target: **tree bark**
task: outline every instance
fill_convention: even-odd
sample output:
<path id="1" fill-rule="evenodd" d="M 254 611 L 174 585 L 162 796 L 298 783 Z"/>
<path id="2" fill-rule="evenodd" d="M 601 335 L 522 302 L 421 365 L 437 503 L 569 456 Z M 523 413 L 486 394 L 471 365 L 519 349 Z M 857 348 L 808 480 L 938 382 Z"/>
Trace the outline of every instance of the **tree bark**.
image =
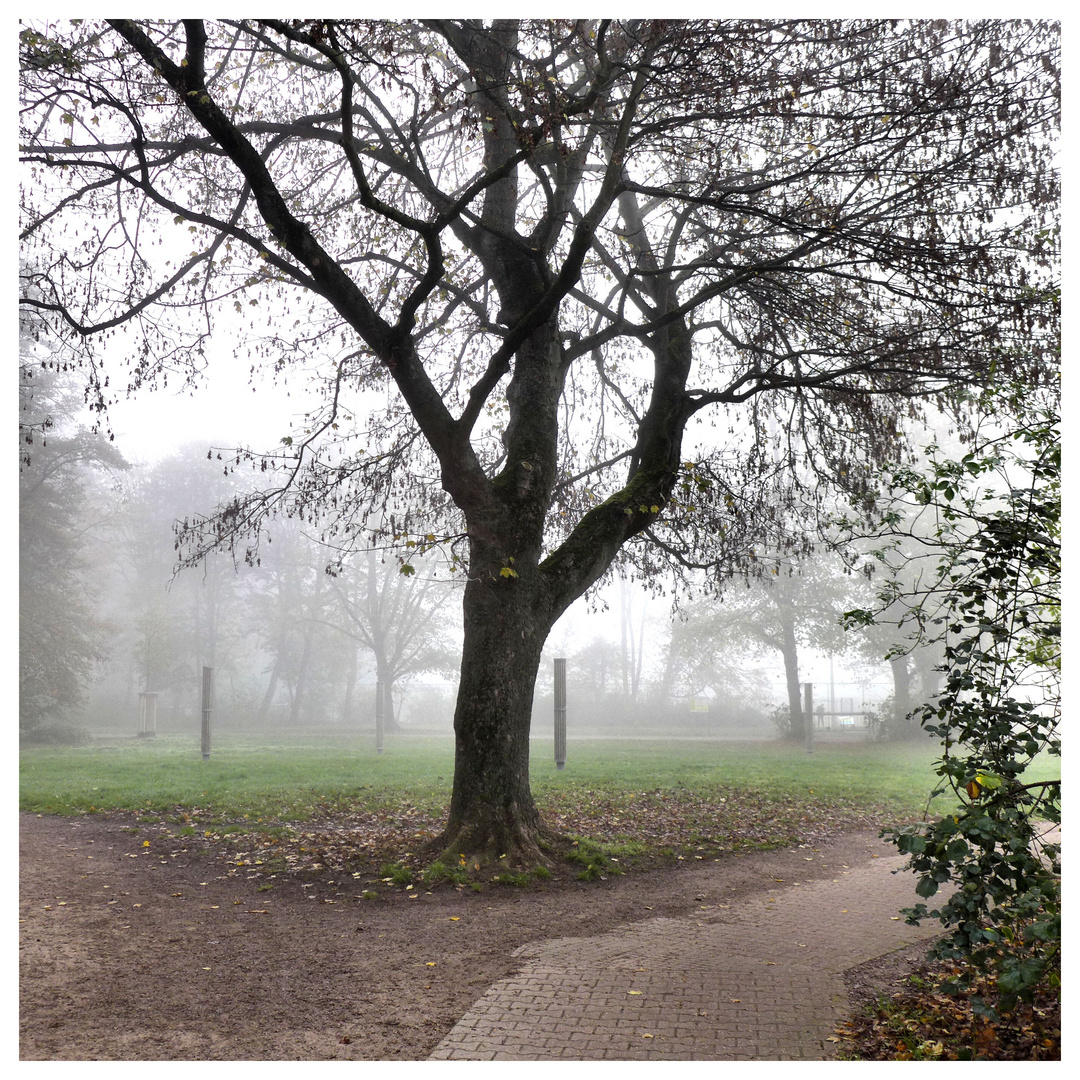
<path id="1" fill-rule="evenodd" d="M 504 861 L 513 865 L 534 865 L 543 861 L 541 820 L 529 783 L 529 741 L 534 687 L 543 646 L 551 623 L 535 618 L 528 585 L 513 577 L 469 582 L 464 599 L 464 643 L 454 725 L 456 742 L 454 787 L 447 826 L 435 845 L 442 861 L 459 866 L 463 857 L 471 866 Z"/>
<path id="2" fill-rule="evenodd" d="M 790 729 L 789 734 L 792 739 L 802 739 L 805 734 L 805 721 L 802 710 L 801 687 L 798 668 L 798 653 L 794 622 L 782 616 L 782 627 L 783 635 L 781 649 L 784 661 L 790 713 Z"/>
<path id="3" fill-rule="evenodd" d="M 907 654 L 891 658 L 889 662 L 892 673 L 894 689 L 893 712 L 894 731 L 898 737 L 909 737 L 917 728 L 910 722 L 909 715 L 912 709 L 911 696 L 911 668 Z"/>

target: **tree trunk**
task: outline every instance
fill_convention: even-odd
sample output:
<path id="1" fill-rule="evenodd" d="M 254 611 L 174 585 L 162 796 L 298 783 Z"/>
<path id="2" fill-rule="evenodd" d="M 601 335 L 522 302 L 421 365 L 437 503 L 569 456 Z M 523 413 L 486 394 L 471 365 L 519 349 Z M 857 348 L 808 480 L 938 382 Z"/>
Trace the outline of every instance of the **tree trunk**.
<path id="1" fill-rule="evenodd" d="M 784 618 L 782 622 L 783 634 L 781 649 L 784 661 L 790 713 L 790 729 L 789 734 L 792 739 L 802 739 L 806 733 L 802 708 L 801 689 L 798 667 L 798 655 L 794 624 L 791 620 Z"/>
<path id="2" fill-rule="evenodd" d="M 911 737 L 918 728 L 910 722 L 909 715 L 912 709 L 911 696 L 911 670 L 907 654 L 889 659 L 894 684 L 893 716 L 894 735 L 901 738 Z"/>
<path id="3" fill-rule="evenodd" d="M 393 703 L 393 693 L 395 682 L 395 675 L 392 665 L 380 653 L 376 653 L 376 674 L 377 682 L 383 685 L 382 722 L 384 734 L 400 734 L 400 727 Z"/>
<path id="4" fill-rule="evenodd" d="M 290 724 L 294 726 L 299 724 L 312 653 L 312 632 L 308 627 L 304 634 L 304 646 L 294 686 L 294 690 L 290 712 Z"/>
<path id="5" fill-rule="evenodd" d="M 546 618 L 540 622 L 532 615 L 531 589 L 520 579 L 470 580 L 464 599 L 464 638 L 460 678 L 454 722 L 456 743 L 454 789 L 446 829 L 435 845 L 443 862 L 459 865 L 463 856 L 469 864 L 534 865 L 543 861 L 541 820 L 529 784 L 529 741 L 534 687 L 544 642 L 551 625 Z"/>
<path id="6" fill-rule="evenodd" d="M 261 726 L 266 724 L 272 703 L 276 693 L 279 675 L 279 661 L 275 656 L 271 670 L 267 688 L 262 699 L 258 715 L 257 722 Z"/>

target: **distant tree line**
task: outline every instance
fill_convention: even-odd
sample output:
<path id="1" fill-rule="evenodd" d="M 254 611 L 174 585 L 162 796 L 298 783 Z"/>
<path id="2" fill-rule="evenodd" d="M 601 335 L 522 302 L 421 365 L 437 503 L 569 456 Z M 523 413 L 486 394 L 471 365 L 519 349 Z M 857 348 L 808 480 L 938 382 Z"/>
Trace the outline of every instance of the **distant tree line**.
<path id="1" fill-rule="evenodd" d="M 402 690 L 410 679 L 429 672 L 450 680 L 458 663 L 456 617 L 460 594 L 454 583 L 417 558 L 415 574 L 400 575 L 398 560 L 374 550 L 341 561 L 293 520 L 279 523 L 255 566 L 238 565 L 226 554 L 210 555 L 199 569 L 176 574 L 175 525 L 234 493 L 219 460 L 193 444 L 151 465 L 131 465 L 111 440 L 77 423 L 83 400 L 55 365 L 43 366 L 34 353 L 53 357 L 53 348 L 24 326 L 20 372 L 20 730 L 71 737 L 73 727 L 89 724 L 111 728 L 135 724 L 140 692 L 157 693 L 159 720 L 166 725 L 190 719 L 197 707 L 202 665 L 214 667 L 219 723 L 239 725 L 364 723 L 370 719 L 376 681 L 386 685 L 388 730 L 394 730 Z"/>
<path id="2" fill-rule="evenodd" d="M 373 723 L 377 682 L 385 686 L 387 732 L 397 729 L 404 687 L 421 676 L 452 684 L 459 664 L 458 582 L 419 553 L 408 563 L 374 547 L 344 556 L 308 533 L 299 519 L 283 518 L 268 535 L 253 566 L 238 562 L 226 553 L 210 553 L 199 568 L 177 572 L 176 534 L 208 507 L 226 503 L 244 483 L 203 447 L 191 444 L 152 464 L 132 465 L 106 436 L 77 423 L 84 404 L 56 359 L 58 346 L 24 320 L 20 374 L 20 728 L 47 734 L 75 724 L 119 728 L 135 724 L 139 693 L 154 692 L 162 725 L 191 723 L 197 706 L 202 665 L 214 667 L 219 723 L 250 727 Z M 908 714 L 937 691 L 939 651 L 930 646 L 890 653 L 903 612 L 854 631 L 841 625 L 844 611 L 867 602 L 871 583 L 825 550 L 801 560 L 760 552 L 763 571 L 729 582 L 719 598 L 711 592 L 683 600 L 677 611 L 648 601 L 646 592 L 622 576 L 610 588 L 613 633 L 549 642 L 548 655 L 566 655 L 573 716 L 582 727 L 652 728 L 674 723 L 716 730 L 778 726 L 780 736 L 803 738 L 800 651 L 811 648 L 892 676 L 893 693 L 879 714 L 881 734 L 905 736 L 918 732 Z M 540 713 L 551 694 L 550 663 L 541 670 L 534 707 Z M 782 701 L 765 668 L 784 669 Z M 438 690 L 422 690 L 427 717 Z"/>

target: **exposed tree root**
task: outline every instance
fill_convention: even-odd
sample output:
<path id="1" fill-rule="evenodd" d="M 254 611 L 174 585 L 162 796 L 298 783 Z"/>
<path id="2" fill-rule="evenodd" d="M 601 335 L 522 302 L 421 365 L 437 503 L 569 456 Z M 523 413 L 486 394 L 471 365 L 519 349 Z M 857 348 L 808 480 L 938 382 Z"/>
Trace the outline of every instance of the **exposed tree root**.
<path id="1" fill-rule="evenodd" d="M 546 850 L 558 845 L 564 839 L 560 833 L 546 827 L 538 820 L 526 824 L 513 806 L 499 811 L 473 815 L 471 820 L 455 823 L 451 821 L 443 832 L 425 847 L 425 856 L 449 867 L 463 867 L 471 873 L 491 867 L 530 869 L 540 866 L 550 866 L 551 860 Z"/>

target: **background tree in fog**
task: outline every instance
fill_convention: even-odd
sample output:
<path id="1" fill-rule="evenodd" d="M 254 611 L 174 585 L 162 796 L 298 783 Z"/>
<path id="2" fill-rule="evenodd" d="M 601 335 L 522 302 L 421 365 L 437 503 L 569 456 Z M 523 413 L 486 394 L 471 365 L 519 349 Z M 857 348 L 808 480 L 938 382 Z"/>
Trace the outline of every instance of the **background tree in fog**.
<path id="1" fill-rule="evenodd" d="M 768 570 L 760 576 L 747 574 L 742 584 L 732 583 L 719 600 L 694 604 L 689 622 L 673 625 L 669 662 L 683 655 L 704 672 L 706 665 L 739 669 L 748 655 L 779 654 L 784 668 L 787 710 L 785 735 L 800 739 L 805 733 L 798 651 L 804 646 L 836 656 L 847 651 L 851 643 L 842 625 L 843 612 L 860 600 L 861 579 L 850 574 L 840 560 L 822 551 L 797 563 L 757 553 L 756 558 Z"/>
<path id="2" fill-rule="evenodd" d="M 116 509 L 112 479 L 128 465 L 104 436 L 90 432 L 77 421 L 83 401 L 78 387 L 47 363 L 56 345 L 38 334 L 32 325 L 23 325 L 20 336 L 19 381 L 19 729 L 32 731 L 46 721 L 64 719 L 80 706 L 107 652 L 106 641 L 111 629 L 98 610 L 104 552 L 100 542 Z"/>
<path id="3" fill-rule="evenodd" d="M 374 658 L 376 682 L 383 687 L 383 701 L 376 700 L 376 709 L 385 709 L 377 719 L 389 733 L 398 730 L 397 716 L 393 704 L 396 687 L 411 676 L 426 673 L 452 674 L 460 657 L 455 644 L 460 596 L 454 582 L 432 576 L 432 567 L 418 559 L 410 574 L 402 574 L 397 561 L 371 548 L 336 568 L 332 587 L 339 607 L 335 625 L 364 648 Z"/>
<path id="4" fill-rule="evenodd" d="M 236 487 L 203 450 L 188 446 L 159 461 L 133 468 L 124 477 L 118 514 L 110 532 L 107 586 L 101 607 L 115 628 L 117 655 L 111 709 L 129 709 L 132 695 L 141 691 L 160 693 L 159 705 L 174 714 L 198 701 L 202 665 L 215 667 L 220 704 L 231 700 L 232 684 L 248 662 L 248 644 L 243 622 L 241 583 L 233 560 L 225 553 L 215 553 L 190 575 L 174 576 L 176 559 L 174 526 L 210 499 L 225 499 Z M 118 668 L 123 654 L 131 664 L 122 673 Z"/>
<path id="5" fill-rule="evenodd" d="M 940 665 L 944 655 L 940 643 L 913 639 L 901 624 L 908 612 L 905 606 L 898 602 L 882 612 L 874 624 L 849 628 L 848 636 L 852 645 L 867 662 L 887 664 L 892 682 L 892 690 L 883 719 L 885 726 L 884 732 L 888 737 L 902 739 L 916 737 L 921 729 L 911 716 L 915 708 L 936 697 L 941 681 Z"/>
<path id="6" fill-rule="evenodd" d="M 622 690 L 624 698 L 631 702 L 636 702 L 641 688 L 644 672 L 643 660 L 646 633 L 647 601 L 633 588 L 633 583 L 621 574 L 618 579 L 618 602 L 620 621 L 620 664 L 622 675 Z"/>
<path id="7" fill-rule="evenodd" d="M 752 662 L 758 649 L 743 633 L 726 602 L 721 603 L 718 597 L 709 597 L 684 605 L 666 629 L 666 640 L 655 703 L 661 708 L 681 707 L 684 711 L 694 699 L 708 699 L 710 712 L 732 720 L 758 719 L 764 716 L 763 704 L 771 698 L 771 690 L 763 673 Z"/>
<path id="8" fill-rule="evenodd" d="M 355 723 L 362 714 L 357 703 L 360 681 L 365 674 L 355 639 L 349 635 L 349 621 L 341 610 L 336 588 L 327 573 L 328 564 L 335 562 L 335 554 L 307 532 L 300 521 L 279 522 L 271 543 L 263 546 L 257 565 L 241 569 L 247 623 L 258 642 L 262 661 L 256 722 L 262 725 L 273 718 L 284 719 L 290 724 L 339 722 Z"/>
<path id="9" fill-rule="evenodd" d="M 906 421 L 927 394 L 942 398 L 1010 363 L 1006 343 L 1021 334 L 1037 345 L 1024 379 L 1040 378 L 1040 323 L 1029 290 L 1054 273 L 1052 245 L 1033 240 L 1056 212 L 1057 26 L 1016 22 L 582 21 L 110 21 L 22 28 L 22 237 L 39 265 L 22 298 L 83 344 L 95 404 L 105 407 L 116 387 L 152 385 L 177 367 L 197 375 L 216 329 L 236 343 L 236 362 L 320 382 L 307 427 L 255 467 L 260 489 L 194 524 L 184 539 L 189 560 L 220 544 L 257 559 L 259 533 L 276 514 L 318 521 L 335 543 L 366 547 L 365 523 L 372 508 L 403 537 L 436 536 L 458 560 L 466 578 L 453 797 L 441 848 L 449 855 L 540 859 L 541 822 L 528 785 L 529 721 L 538 661 L 552 623 L 623 556 L 650 577 L 675 566 L 739 567 L 758 528 L 840 488 L 857 499 L 876 467 L 902 452 Z M 126 323 L 137 337 L 126 376 L 106 385 L 95 340 Z"/>

